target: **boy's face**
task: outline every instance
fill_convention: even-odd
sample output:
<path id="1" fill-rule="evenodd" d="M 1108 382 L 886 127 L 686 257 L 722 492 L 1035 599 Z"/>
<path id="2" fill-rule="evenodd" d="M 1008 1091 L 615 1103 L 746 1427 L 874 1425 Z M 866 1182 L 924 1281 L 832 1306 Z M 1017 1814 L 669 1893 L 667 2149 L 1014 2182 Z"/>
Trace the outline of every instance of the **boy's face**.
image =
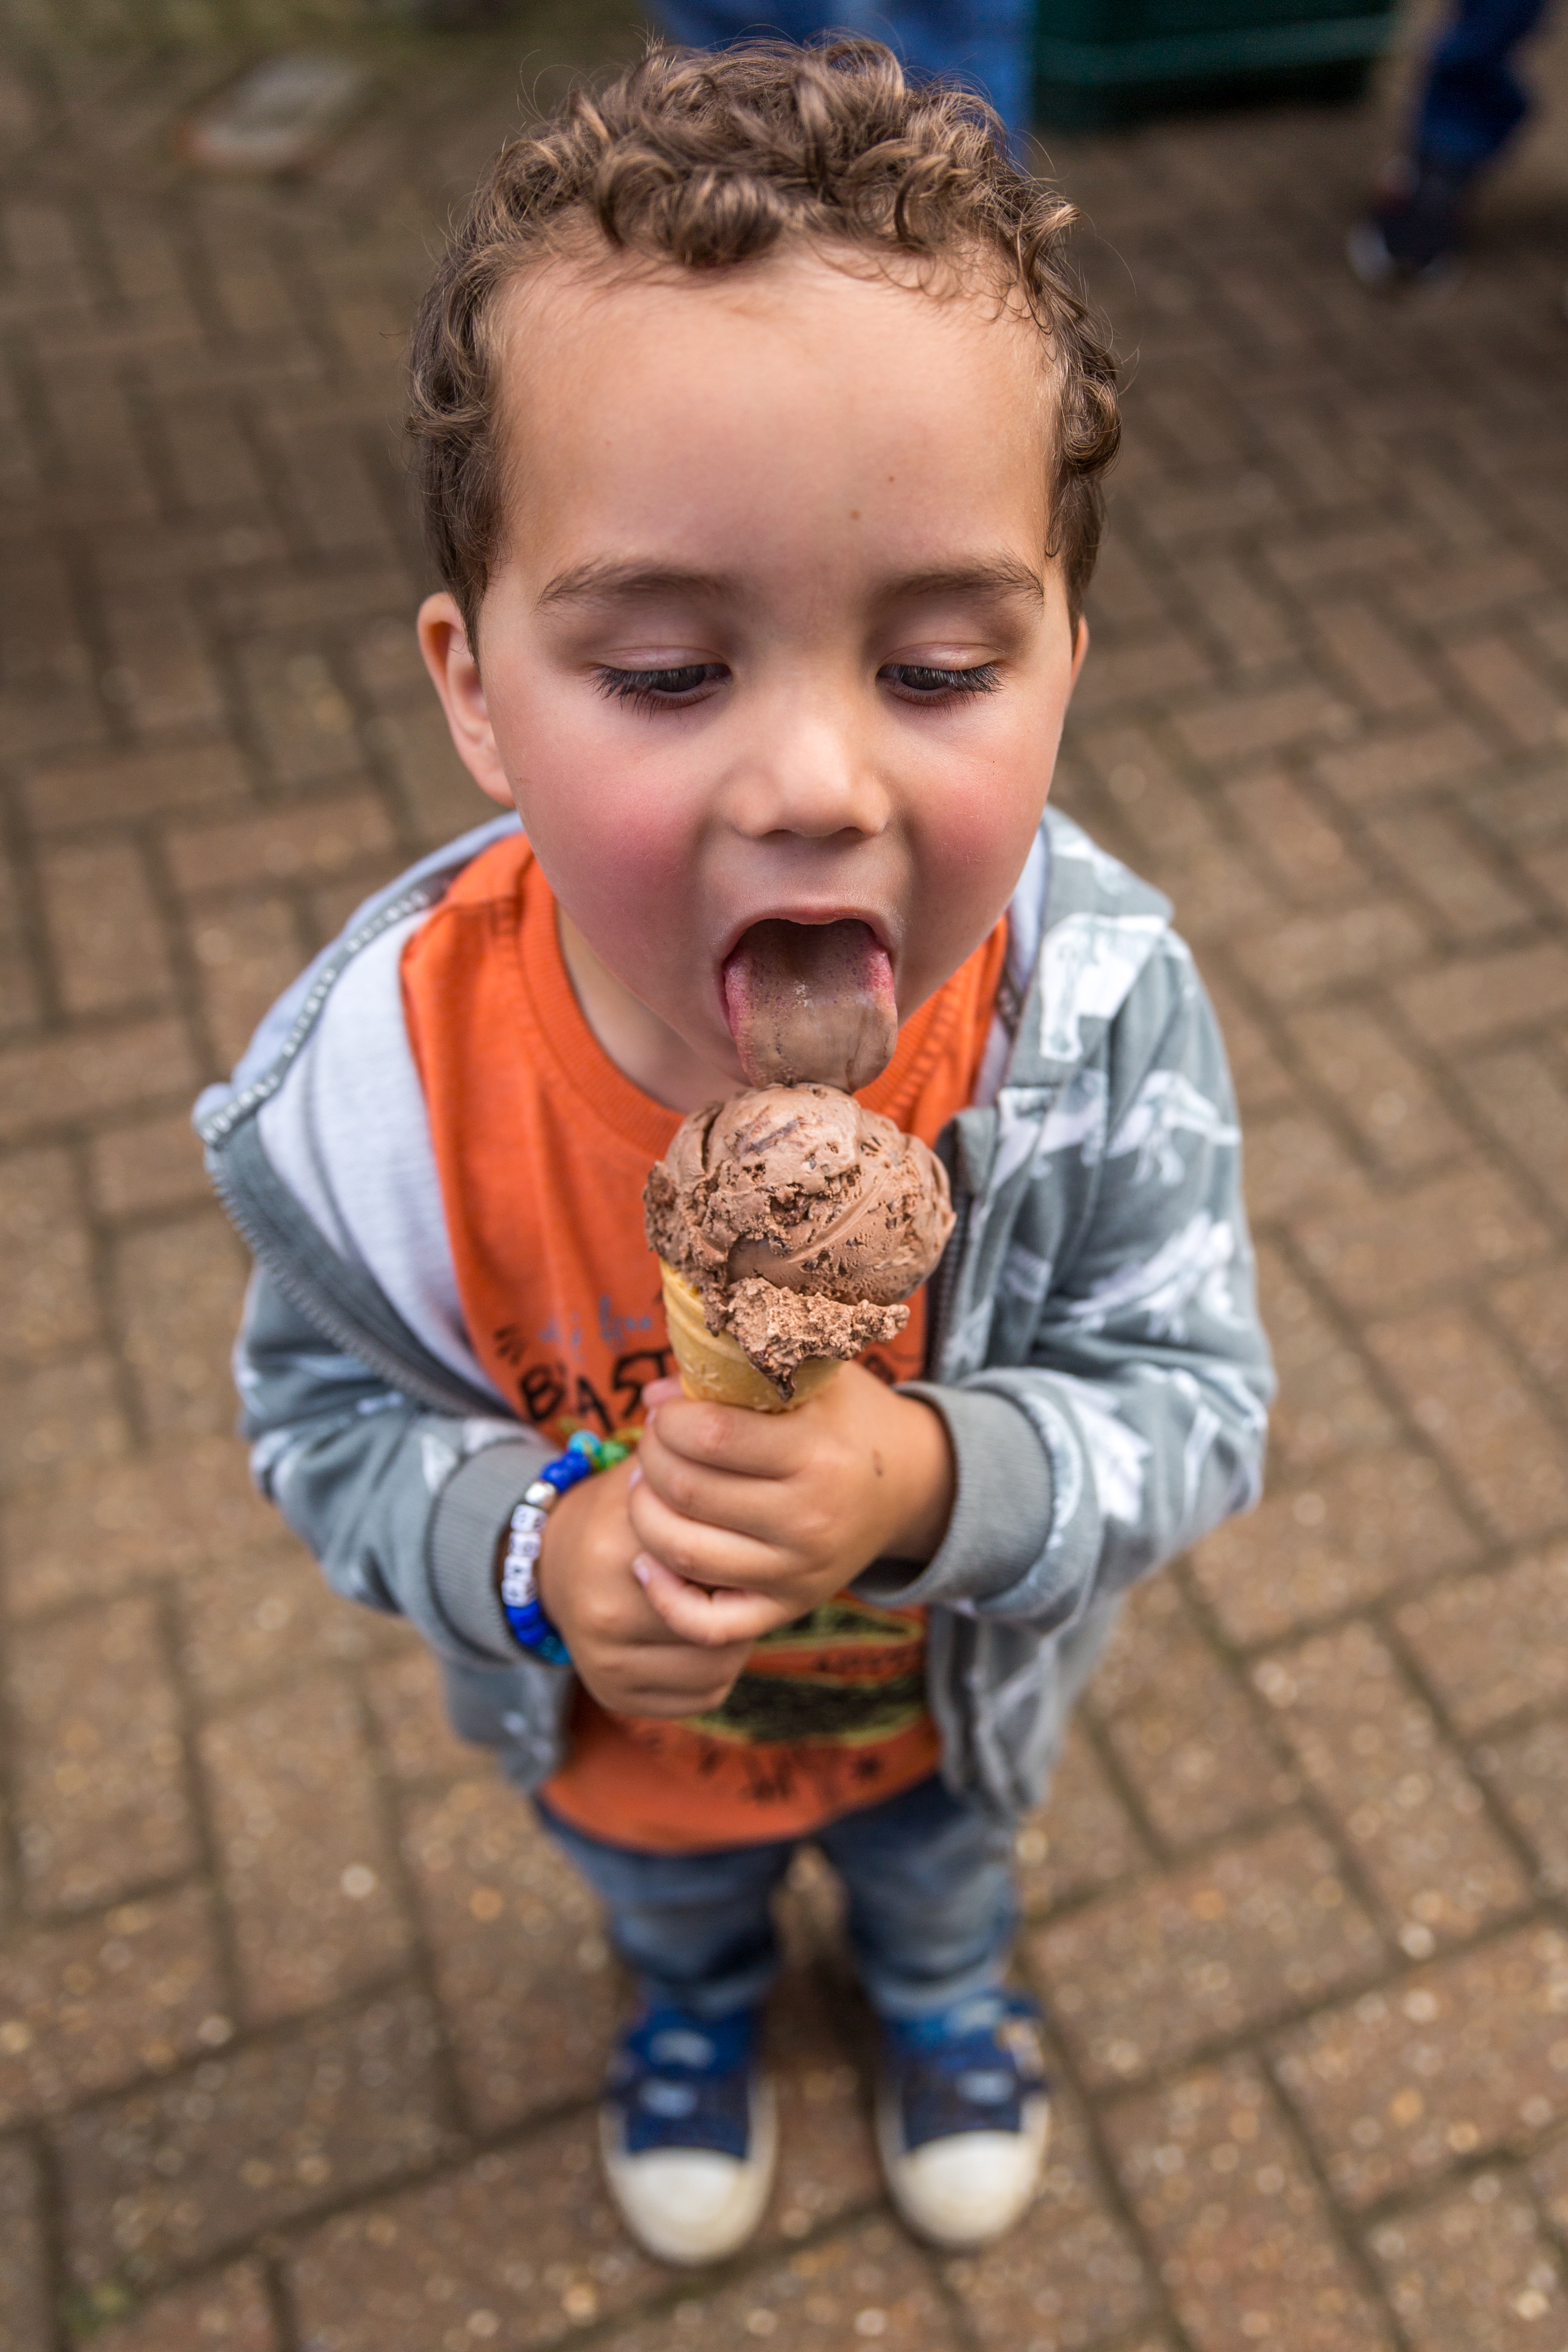
<path id="1" fill-rule="evenodd" d="M 421 638 L 462 756 L 491 797 L 516 804 L 559 904 L 567 960 L 591 1024 L 630 1076 L 675 1108 L 689 1108 L 745 1082 L 727 1013 L 724 968 L 753 925 L 775 918 L 811 926 L 858 919 L 906 1018 L 985 937 L 1017 884 L 1046 795 L 1077 662 L 1059 570 L 1047 557 L 1052 388 L 1037 332 L 981 295 L 939 298 L 795 254 L 723 278 L 590 280 L 557 266 L 513 291 L 504 316 L 505 443 L 512 471 L 504 541 L 480 616 L 476 669 L 450 597 L 432 597 L 421 614 Z"/>

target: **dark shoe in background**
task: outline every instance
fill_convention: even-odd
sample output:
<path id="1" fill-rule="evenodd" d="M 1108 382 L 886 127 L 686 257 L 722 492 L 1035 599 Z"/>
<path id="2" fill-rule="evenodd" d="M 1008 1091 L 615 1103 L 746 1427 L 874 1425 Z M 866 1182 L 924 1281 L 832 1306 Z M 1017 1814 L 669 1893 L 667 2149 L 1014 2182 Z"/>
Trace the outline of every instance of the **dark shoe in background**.
<path id="1" fill-rule="evenodd" d="M 1389 165 L 1375 192 L 1368 211 L 1349 232 L 1347 251 L 1351 268 L 1362 283 L 1377 291 L 1443 285 L 1453 278 L 1463 230 L 1470 175 L 1427 160 L 1397 158 Z"/>

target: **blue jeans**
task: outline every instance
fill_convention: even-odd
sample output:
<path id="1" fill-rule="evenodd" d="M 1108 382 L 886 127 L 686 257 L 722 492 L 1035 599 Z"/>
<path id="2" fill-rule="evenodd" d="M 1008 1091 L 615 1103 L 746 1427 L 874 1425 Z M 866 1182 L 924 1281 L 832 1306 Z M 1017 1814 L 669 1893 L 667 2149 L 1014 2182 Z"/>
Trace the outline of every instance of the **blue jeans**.
<path id="1" fill-rule="evenodd" d="M 845 1885 L 849 1937 L 862 1986 L 878 2013 L 901 2020 L 931 2013 L 1000 1981 L 1017 1920 L 1010 1829 L 955 1797 L 935 1775 L 909 1790 L 833 1821 L 811 1835 Z M 716 2018 L 760 2000 L 777 1973 L 779 1955 L 770 1906 L 798 1839 L 689 1853 L 654 1853 L 617 1846 L 575 1830 L 536 1799 L 544 1825 L 606 1906 L 612 1939 L 622 1958 L 638 1974 L 645 1999 Z"/>
<path id="2" fill-rule="evenodd" d="M 883 40 L 918 76 L 944 76 L 981 90 L 1001 115 L 1016 142 L 1027 132 L 1031 118 L 1033 0 L 848 0 L 841 9 L 814 7 L 801 0 L 659 0 L 658 11 L 674 40 L 692 47 L 720 47 L 744 37 L 770 35 L 802 42 L 822 33 L 857 33 Z"/>
<path id="3" fill-rule="evenodd" d="M 1513 70 L 1512 53 L 1544 17 L 1550 0 L 1460 0 L 1431 56 L 1414 132 L 1418 160 L 1466 177 L 1490 163 L 1529 113 L 1530 100 Z"/>

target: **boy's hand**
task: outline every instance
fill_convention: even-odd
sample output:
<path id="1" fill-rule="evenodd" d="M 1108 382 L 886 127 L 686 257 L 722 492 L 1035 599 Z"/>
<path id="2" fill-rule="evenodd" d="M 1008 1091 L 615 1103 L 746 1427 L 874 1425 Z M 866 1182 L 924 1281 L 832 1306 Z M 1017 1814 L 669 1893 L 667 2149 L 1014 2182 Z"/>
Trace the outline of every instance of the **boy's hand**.
<path id="1" fill-rule="evenodd" d="M 852 1362 L 810 1402 L 789 1414 L 771 1415 L 687 1400 L 674 1381 L 657 1383 L 644 1393 L 651 1411 L 637 1455 L 628 1514 L 641 1547 L 633 1569 L 664 1626 L 692 1643 L 721 1650 L 794 1621 L 844 1587 L 873 1559 L 884 1554 L 925 1561 L 940 1545 L 953 1504 L 954 1471 L 945 1424 L 933 1408 L 894 1391 Z"/>
<path id="2" fill-rule="evenodd" d="M 632 1568 L 640 1547 L 627 1511 L 631 1464 L 626 1462 L 582 1482 L 562 1496 L 549 1517 L 538 1568 L 538 1594 L 544 1609 L 566 1642 L 575 1671 L 601 1705 L 616 1714 L 676 1717 L 710 1711 L 726 1698 L 752 1646 L 748 1636 L 699 1647 L 675 1634 L 652 1606 Z"/>

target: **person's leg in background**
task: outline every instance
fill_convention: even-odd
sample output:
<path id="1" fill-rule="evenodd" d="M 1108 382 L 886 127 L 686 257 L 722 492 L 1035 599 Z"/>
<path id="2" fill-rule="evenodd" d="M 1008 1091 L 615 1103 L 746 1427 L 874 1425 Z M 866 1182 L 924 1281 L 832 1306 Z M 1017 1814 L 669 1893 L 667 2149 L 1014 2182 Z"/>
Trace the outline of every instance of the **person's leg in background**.
<path id="1" fill-rule="evenodd" d="M 847 0 L 839 9 L 800 5 L 800 0 L 764 0 L 757 6 L 741 0 L 660 0 L 660 17 L 672 38 L 686 47 L 717 46 L 755 35 L 779 35 L 798 42 L 833 33 L 860 33 L 887 43 L 915 75 L 949 77 L 982 92 L 1001 115 L 1019 154 L 1031 121 L 1033 0 Z"/>
<path id="2" fill-rule="evenodd" d="M 1407 152 L 1390 166 L 1366 214 L 1350 232 L 1351 265 L 1364 283 L 1379 287 L 1430 281 L 1442 275 L 1458 245 L 1473 184 L 1494 162 L 1528 116 L 1531 100 L 1514 68 L 1515 53 L 1547 14 L 1550 0 L 1461 0 L 1431 54 L 1412 124 Z"/>

